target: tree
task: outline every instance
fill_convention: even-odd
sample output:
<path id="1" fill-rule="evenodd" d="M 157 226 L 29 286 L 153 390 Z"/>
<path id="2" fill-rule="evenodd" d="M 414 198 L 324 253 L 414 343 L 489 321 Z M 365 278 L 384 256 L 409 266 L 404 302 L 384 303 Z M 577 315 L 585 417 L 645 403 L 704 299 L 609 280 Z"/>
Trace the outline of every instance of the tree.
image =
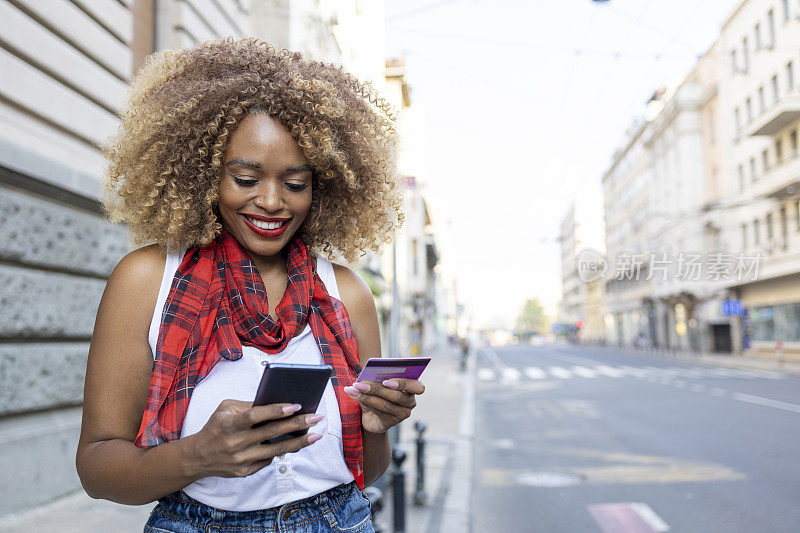
<path id="1" fill-rule="evenodd" d="M 516 329 L 518 336 L 522 338 L 528 338 L 534 335 L 543 334 L 546 329 L 546 321 L 543 308 L 538 298 L 528 298 L 525 302 L 521 311 L 517 318 Z"/>

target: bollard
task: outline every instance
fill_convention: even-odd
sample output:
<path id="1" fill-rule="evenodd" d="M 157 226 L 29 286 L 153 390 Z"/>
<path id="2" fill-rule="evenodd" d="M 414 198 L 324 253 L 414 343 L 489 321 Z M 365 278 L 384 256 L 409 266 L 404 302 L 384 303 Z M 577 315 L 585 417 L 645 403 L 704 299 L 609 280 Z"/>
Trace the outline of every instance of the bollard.
<path id="1" fill-rule="evenodd" d="M 370 502 L 370 509 L 375 533 L 383 533 L 383 531 L 380 527 L 377 521 L 378 516 L 383 508 L 383 491 L 377 487 L 372 486 L 366 487 L 364 491 Z"/>
<path id="2" fill-rule="evenodd" d="M 393 464 L 392 475 L 393 499 L 393 529 L 394 533 L 405 533 L 405 474 L 402 468 L 402 464 L 406 457 L 406 454 L 402 446 L 398 444 L 392 449 L 392 460 Z"/>
<path id="3" fill-rule="evenodd" d="M 417 432 L 416 445 L 417 445 L 416 456 L 417 469 L 416 474 L 416 489 L 414 497 L 414 503 L 416 506 L 425 505 L 427 497 L 424 487 L 424 464 L 425 442 L 423 434 L 426 429 L 426 423 L 422 419 L 415 422 L 415 428 Z"/>

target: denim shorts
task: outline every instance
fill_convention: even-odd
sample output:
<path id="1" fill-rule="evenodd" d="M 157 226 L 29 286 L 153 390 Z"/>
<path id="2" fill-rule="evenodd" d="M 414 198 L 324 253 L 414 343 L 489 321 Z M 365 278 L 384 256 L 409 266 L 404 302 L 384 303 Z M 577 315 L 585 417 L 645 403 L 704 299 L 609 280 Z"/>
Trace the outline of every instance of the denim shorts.
<path id="1" fill-rule="evenodd" d="M 241 512 L 217 509 L 204 504 L 179 491 L 161 498 L 152 511 L 149 519 L 144 528 L 144 532 L 195 533 L 203 532 L 226 533 L 261 532 L 279 533 L 290 532 L 316 533 L 327 532 L 374 533 L 368 497 L 353 482 L 339 485 L 317 495 L 269 509 Z"/>

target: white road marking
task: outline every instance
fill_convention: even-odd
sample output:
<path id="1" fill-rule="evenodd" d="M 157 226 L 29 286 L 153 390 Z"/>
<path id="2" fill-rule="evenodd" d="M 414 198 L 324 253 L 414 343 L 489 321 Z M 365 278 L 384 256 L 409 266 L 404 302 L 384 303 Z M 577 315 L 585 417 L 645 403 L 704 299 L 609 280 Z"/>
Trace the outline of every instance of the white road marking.
<path id="1" fill-rule="evenodd" d="M 735 399 L 747 402 L 781 409 L 800 413 L 800 405 L 780 401 L 742 393 L 732 393 L 732 397 Z"/>
<path id="2" fill-rule="evenodd" d="M 690 389 L 695 392 L 705 392 L 706 388 L 705 385 L 693 383 L 695 384 L 691 384 Z"/>
<path id="3" fill-rule="evenodd" d="M 687 382 L 682 380 L 675 380 L 673 383 L 674 386 L 678 388 L 686 388 Z"/>
<path id="4" fill-rule="evenodd" d="M 648 374 L 647 370 L 641 368 L 633 367 L 628 365 L 624 365 L 619 368 L 629 374 L 633 375 L 637 377 L 644 377 Z"/>
<path id="5" fill-rule="evenodd" d="M 572 375 L 569 371 L 562 367 L 556 366 L 552 366 L 554 367 L 549 367 L 549 373 L 555 377 L 563 379 L 567 379 L 572 377 Z"/>
<path id="6" fill-rule="evenodd" d="M 492 369 L 486 368 L 480 368 L 477 374 L 479 379 L 483 381 L 489 381 L 495 379 L 495 373 Z"/>
<path id="7" fill-rule="evenodd" d="M 645 503 L 637 502 L 632 502 L 631 506 L 639 515 L 643 519 L 658 533 L 670 531 L 670 527 Z"/>
<path id="8" fill-rule="evenodd" d="M 589 368 L 582 366 L 576 366 L 571 367 L 572 372 L 576 375 L 586 378 L 593 378 L 597 377 L 597 372 Z"/>
<path id="9" fill-rule="evenodd" d="M 502 376 L 503 380 L 508 381 L 519 381 L 521 374 L 519 370 L 513 367 L 508 366 L 503 368 L 502 372 Z"/>
<path id="10" fill-rule="evenodd" d="M 524 374 L 531 379 L 543 379 L 546 377 L 546 373 L 541 369 L 537 367 L 526 367 L 524 370 Z"/>
<path id="11" fill-rule="evenodd" d="M 621 377 L 625 373 L 618 369 L 613 368 L 607 365 L 598 365 L 594 368 L 601 374 L 611 377 Z"/>
<path id="12" fill-rule="evenodd" d="M 726 396 L 727 392 L 726 390 L 718 388 L 711 388 L 711 394 L 712 394 L 716 396 L 722 397 Z"/>

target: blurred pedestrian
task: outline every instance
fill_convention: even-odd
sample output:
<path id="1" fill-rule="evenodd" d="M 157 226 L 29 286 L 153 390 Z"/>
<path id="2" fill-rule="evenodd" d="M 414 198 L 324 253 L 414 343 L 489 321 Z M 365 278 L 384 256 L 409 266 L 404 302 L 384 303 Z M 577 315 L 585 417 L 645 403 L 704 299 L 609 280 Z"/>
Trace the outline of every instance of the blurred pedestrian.
<path id="1" fill-rule="evenodd" d="M 137 245 L 152 243 L 125 255 L 111 274 L 99 307 L 87 366 L 82 430 L 76 460 L 81 482 L 89 495 L 129 505 L 157 501 L 145 531 L 274 531 L 373 531 L 365 489 L 383 473 L 391 460 L 387 430 L 408 417 L 424 387 L 416 379 L 352 384 L 367 358 L 380 356 L 379 322 L 370 289 L 356 273 L 325 258 L 336 251 L 349 261 L 391 239 L 392 219 L 403 221 L 394 170 L 396 136 L 389 104 L 340 68 L 277 49 L 257 39 L 226 39 L 152 55 L 132 82 L 120 129 L 105 151 L 110 161 L 104 206 L 111 220 L 126 223 Z M 316 415 L 297 415 L 298 405 L 251 406 L 265 362 L 327 364 L 335 368 Z M 316 431 L 273 444 L 261 444 L 268 438 L 311 427 Z"/>

